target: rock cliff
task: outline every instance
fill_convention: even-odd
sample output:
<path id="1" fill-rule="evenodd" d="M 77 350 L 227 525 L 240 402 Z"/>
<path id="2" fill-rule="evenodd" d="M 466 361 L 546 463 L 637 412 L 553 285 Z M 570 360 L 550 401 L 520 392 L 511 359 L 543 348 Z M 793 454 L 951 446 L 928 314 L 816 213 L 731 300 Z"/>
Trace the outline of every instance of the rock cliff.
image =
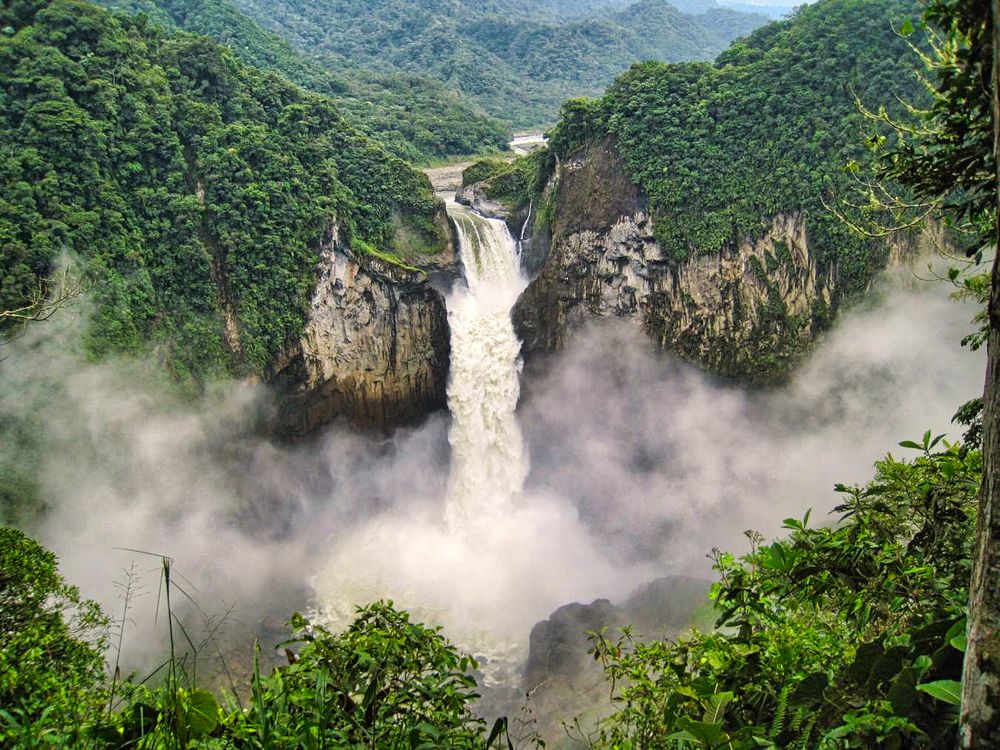
<path id="1" fill-rule="evenodd" d="M 696 253 L 684 263 L 671 260 L 657 243 L 644 194 L 628 178 L 612 143 L 602 140 L 559 164 L 551 181 L 552 201 L 548 227 L 535 226 L 532 245 L 549 250 L 539 272 L 514 308 L 514 322 L 526 351 L 562 349 L 569 334 L 589 317 L 619 317 L 635 321 L 660 348 L 674 352 L 715 373 L 764 383 L 784 375 L 819 332 L 829 325 L 838 303 L 836 268 L 820 269 L 810 246 L 807 222 L 799 212 L 780 213 L 762 222 L 759 233 L 751 237 L 737 237 L 711 252 Z"/>
<path id="2" fill-rule="evenodd" d="M 449 355 L 449 333 L 444 298 L 432 285 L 425 270 L 404 268 L 368 254 L 356 253 L 341 241 L 339 228 L 332 224 L 319 249 L 318 279 L 310 305 L 308 321 L 300 338 L 273 364 L 268 379 L 277 385 L 280 395 L 276 430 L 290 436 L 304 435 L 340 416 L 360 427 L 385 431 L 399 425 L 412 422 L 445 405 Z M 455 262 L 453 246 L 450 242 L 444 253 L 427 263 L 427 272 L 442 273 Z"/>

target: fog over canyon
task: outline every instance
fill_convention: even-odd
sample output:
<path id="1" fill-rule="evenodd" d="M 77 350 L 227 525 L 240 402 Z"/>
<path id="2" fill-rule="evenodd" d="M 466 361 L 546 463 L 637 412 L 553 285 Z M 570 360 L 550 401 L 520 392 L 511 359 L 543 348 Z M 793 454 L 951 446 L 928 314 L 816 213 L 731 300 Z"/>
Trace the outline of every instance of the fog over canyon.
<path id="1" fill-rule="evenodd" d="M 921 279 L 921 266 L 886 272 L 865 301 L 849 308 L 785 385 L 756 390 L 715 379 L 653 348 L 635 326 L 623 321 L 597 321 L 575 334 L 563 352 L 533 358 L 524 374 L 509 311 L 526 282 L 518 266 L 518 247 L 504 223 L 451 203 L 466 274 L 446 298 L 452 338 L 448 409 L 382 439 L 337 422 L 306 443 L 287 444 L 259 434 L 257 416 L 271 408 L 268 390 L 250 382 L 218 384 L 195 405 L 178 400 L 139 363 L 113 360 L 88 364 L 80 353 L 79 332 L 86 307 L 80 306 L 13 342 L 0 366 L 0 419 L 31 419 L 45 447 L 41 489 L 48 506 L 38 536 L 58 554 L 67 577 L 113 612 L 121 606 L 113 583 L 134 559 L 155 590 L 157 561 L 121 548 L 169 555 L 201 608 L 215 619 L 233 607 L 227 628 L 252 633 L 276 631 L 289 611 L 305 608 L 333 626 L 348 618 L 356 605 L 386 597 L 438 624 L 463 647 L 513 665 L 524 661 L 530 627 L 562 604 L 605 597 L 619 602 L 641 583 L 667 575 L 708 573 L 707 553 L 714 547 L 742 550 L 741 532 L 751 527 L 773 536 L 784 518 L 812 507 L 816 524 L 837 501 L 833 484 L 864 482 L 885 448 L 929 430 L 959 434 L 950 421 L 957 405 L 981 391 L 983 357 L 959 347 L 974 309 L 949 299 L 948 284 Z M 139 600 L 131 616 L 138 630 L 154 629 L 155 595 Z M 125 657 L 137 665 L 150 656 L 136 646 Z"/>

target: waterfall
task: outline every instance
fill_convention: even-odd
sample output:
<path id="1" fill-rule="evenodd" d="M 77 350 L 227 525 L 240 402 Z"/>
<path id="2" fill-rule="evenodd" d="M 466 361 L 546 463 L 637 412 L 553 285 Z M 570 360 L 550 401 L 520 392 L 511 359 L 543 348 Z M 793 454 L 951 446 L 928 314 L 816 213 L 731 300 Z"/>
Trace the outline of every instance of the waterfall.
<path id="1" fill-rule="evenodd" d="M 458 287 L 447 299 L 448 316 L 451 333 L 451 366 L 447 392 L 452 421 L 449 436 L 451 463 L 445 512 L 449 527 L 454 531 L 471 528 L 502 515 L 523 487 L 528 464 L 522 437 L 514 415 L 519 395 L 520 347 L 509 313 L 526 282 L 521 273 L 517 246 L 504 221 L 483 217 L 466 207 L 449 200 L 447 210 L 457 226 L 466 285 Z"/>
<path id="2" fill-rule="evenodd" d="M 596 592 L 617 591 L 623 579 L 617 567 L 606 563 L 579 521 L 576 509 L 563 499 L 537 492 L 524 496 L 529 456 L 515 414 L 519 395 L 520 347 L 511 318 L 511 309 L 527 283 L 520 270 L 519 246 L 503 221 L 486 218 L 450 199 L 446 206 L 457 231 L 465 279 L 446 298 L 451 335 L 451 365 L 447 394 L 451 417 L 448 435 L 451 451 L 449 474 L 438 485 L 445 496 L 410 495 L 395 482 L 391 485 L 403 498 L 389 513 L 375 512 L 337 538 L 320 573 L 313 580 L 318 606 L 316 620 L 337 630 L 352 620 L 355 604 L 388 597 L 419 620 L 443 624 L 451 638 L 478 657 L 483 685 L 517 685 L 527 650 L 527 635 L 534 624 L 563 602 L 591 598 Z M 407 472 L 420 472 L 423 465 L 402 460 Z"/>

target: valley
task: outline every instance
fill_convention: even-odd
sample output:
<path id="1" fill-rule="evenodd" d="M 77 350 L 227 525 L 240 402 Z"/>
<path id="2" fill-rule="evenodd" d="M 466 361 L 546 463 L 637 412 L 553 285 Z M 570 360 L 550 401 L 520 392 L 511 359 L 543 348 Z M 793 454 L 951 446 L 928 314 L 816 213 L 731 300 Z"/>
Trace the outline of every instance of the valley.
<path id="1" fill-rule="evenodd" d="M 992 381 L 996 321 L 987 313 L 995 242 L 992 90 L 985 89 L 989 22 L 940 0 L 925 11 L 906 0 L 821 0 L 794 10 L 658 0 L 378 0 L 364 5 L 338 0 L 9 0 L 0 22 L 0 747 L 295 748 L 922 748 L 991 746 L 990 686 L 989 645 L 989 481 L 998 447 Z"/>

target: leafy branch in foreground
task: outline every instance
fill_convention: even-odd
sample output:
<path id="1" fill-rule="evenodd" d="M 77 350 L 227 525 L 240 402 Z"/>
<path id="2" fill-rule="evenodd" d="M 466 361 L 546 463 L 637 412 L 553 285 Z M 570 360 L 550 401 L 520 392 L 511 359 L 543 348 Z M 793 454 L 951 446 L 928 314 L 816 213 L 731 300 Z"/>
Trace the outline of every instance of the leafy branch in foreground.
<path id="1" fill-rule="evenodd" d="M 612 683 L 619 710 L 603 727 L 602 748 L 930 748 L 952 739 L 957 720 L 953 697 L 961 669 L 965 606 L 982 454 L 973 447 L 947 443 L 927 432 L 921 440 L 904 441 L 901 446 L 921 452 L 914 460 L 885 459 L 877 463 L 875 477 L 866 487 L 837 487 L 843 495 L 835 524 L 817 528 L 809 525 L 809 516 L 784 521 L 788 537 L 766 545 L 759 533 L 747 532 L 752 551 L 740 558 L 717 550 L 711 555 L 720 578 L 712 595 L 720 614 L 717 631 L 693 632 L 675 641 L 640 642 L 627 632 L 617 641 L 596 634 L 593 648 Z"/>

